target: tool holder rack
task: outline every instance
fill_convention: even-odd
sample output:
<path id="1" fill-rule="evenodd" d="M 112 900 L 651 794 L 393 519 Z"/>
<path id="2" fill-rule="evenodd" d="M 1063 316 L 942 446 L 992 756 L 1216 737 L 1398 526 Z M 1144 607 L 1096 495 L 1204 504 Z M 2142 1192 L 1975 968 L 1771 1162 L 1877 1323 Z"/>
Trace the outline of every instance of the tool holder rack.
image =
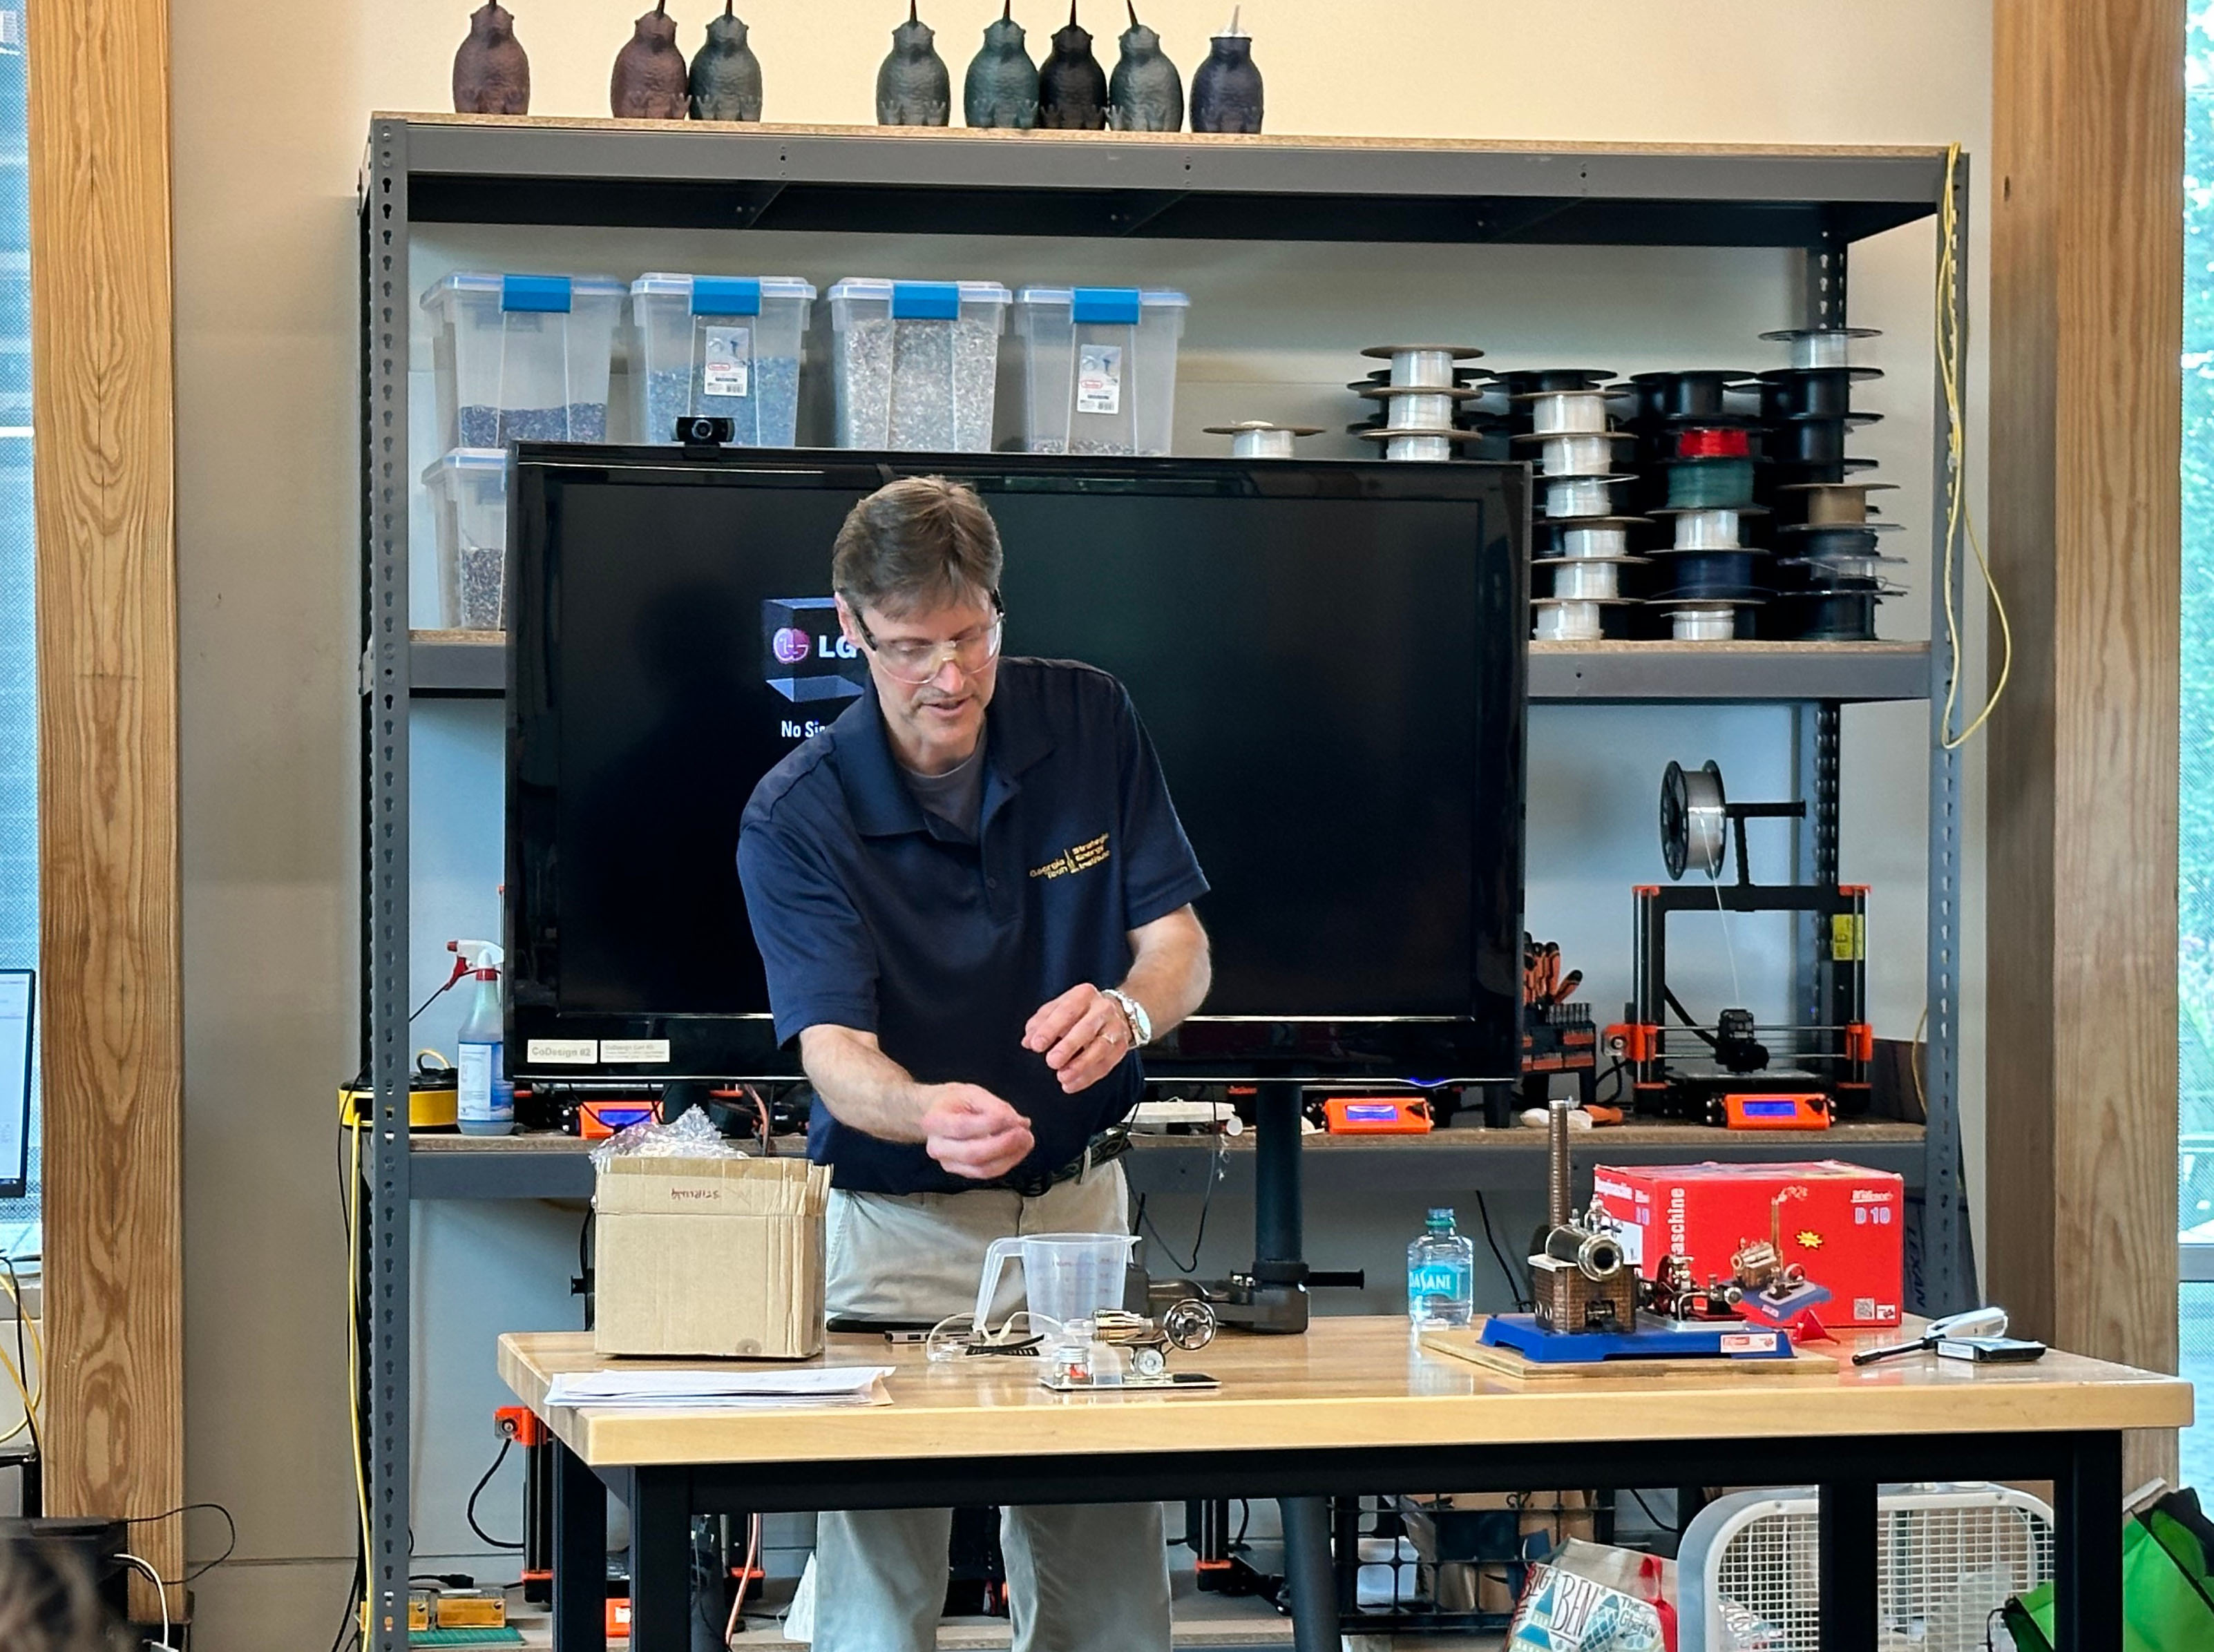
<path id="1" fill-rule="evenodd" d="M 412 1153 L 408 1131 L 408 723 L 414 698 L 503 692 L 503 645 L 496 633 L 411 635 L 408 626 L 408 340 L 416 310 L 407 265 L 412 226 L 420 223 L 961 233 L 1069 237 L 1730 247 L 1803 253 L 1803 325 L 1845 322 L 1848 248 L 1857 239 L 1938 215 L 1948 184 L 1944 151 L 1935 149 L 1737 149 L 1202 136 L 918 131 L 382 114 L 372 116 L 360 184 L 363 1041 L 376 1095 L 364 1155 L 364 1409 L 369 1473 L 370 1649 L 403 1652 L 408 1546 L 410 1198 L 496 1196 L 519 1192 L 552 1165 L 584 1188 L 577 1161 L 548 1153 Z M 1939 623 L 1947 594 L 1932 569 L 1930 645 L 1532 645 L 1531 698 L 1541 702 L 1777 702 L 1793 706 L 1798 789 L 1812 817 L 1795 835 L 1795 881 L 1834 886 L 1838 876 L 1839 706 L 1857 701 L 1928 699 L 1934 736 L 1954 663 Z M 1917 1274 L 1922 1307 L 1938 1312 L 1966 1305 L 1972 1293 L 1957 1114 L 1961 760 L 1933 739 L 1930 755 L 1927 1098 Z M 1394 1149 L 1311 1155 L 1357 1180 L 1415 1161 Z M 1960 243 L 1952 299 L 1966 316 L 1968 168 L 1963 160 L 1950 179 Z M 1940 396 L 1936 411 L 1933 545 L 1942 545 L 1948 418 Z M 1794 995 L 1808 1021 L 1824 1019 L 1810 978 Z M 1538 1155 L 1494 1152 L 1532 1180 Z M 1964 576 L 1957 558 L 1951 595 L 1957 611 Z M 1467 1149 L 1436 1147 L 1466 1165 Z"/>

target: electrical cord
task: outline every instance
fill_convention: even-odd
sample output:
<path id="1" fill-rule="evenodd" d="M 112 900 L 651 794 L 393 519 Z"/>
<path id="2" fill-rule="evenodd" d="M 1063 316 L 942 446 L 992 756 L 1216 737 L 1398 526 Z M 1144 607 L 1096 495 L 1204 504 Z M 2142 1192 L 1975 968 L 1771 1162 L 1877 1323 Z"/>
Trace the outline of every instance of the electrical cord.
<path id="1" fill-rule="evenodd" d="M 1509 1286 L 1511 1298 L 1519 1310 L 1526 1310 L 1533 1305 L 1525 1289 L 1521 1280 L 1510 1265 L 1495 1237 L 1483 1193 L 1480 1189 L 1475 1191 L 1481 1223 L 1488 1245 Z"/>
<path id="2" fill-rule="evenodd" d="M 2015 649 L 2010 621 L 1974 523 L 1966 490 L 1966 427 L 1962 388 L 1961 320 L 1957 293 L 1960 231 L 1954 195 L 1961 147 L 1956 143 L 1948 146 L 1940 218 L 1940 252 L 1935 296 L 1937 317 L 1939 377 L 1948 421 L 1946 529 L 1940 573 L 1950 671 L 1939 728 L 1941 747 L 1948 752 L 1959 750 L 1988 723 L 2009 682 Z M 1961 627 L 1953 589 L 1960 540 L 1966 536 L 1999 628 L 2002 650 L 2000 669 L 1981 710 L 1957 735 L 1952 732 L 1960 696 Z"/>
<path id="3" fill-rule="evenodd" d="M 159 1646 L 164 1649 L 170 1648 L 172 1626 L 168 1598 L 168 1586 L 152 1565 L 135 1554 L 119 1551 L 115 1557 L 119 1561 L 137 1567 L 156 1587 L 160 1603 L 162 1627 Z"/>
<path id="4" fill-rule="evenodd" d="M 1218 1131 L 1211 1161 L 1210 1172 L 1191 1246 L 1190 1262 L 1181 1262 L 1147 1213 L 1146 1195 L 1140 1195 L 1136 1222 L 1141 1231 L 1151 1234 L 1171 1265 L 1188 1274 L 1196 1272 L 1213 1198 L 1226 1168 L 1226 1136 Z"/>
<path id="5" fill-rule="evenodd" d="M 166 1581 L 173 1587 L 186 1587 L 229 1559 L 235 1553 L 239 1541 L 235 1521 L 226 1506 L 215 1502 L 199 1502 L 180 1506 L 156 1515 L 125 1518 L 125 1525 L 156 1523 L 196 1510 L 211 1509 L 220 1514 L 226 1521 L 228 1538 L 223 1554 L 194 1568 L 189 1566 L 182 1578 Z"/>
<path id="6" fill-rule="evenodd" d="M 6 1271 L 0 1286 L 6 1290 L 15 1307 L 16 1356 L 8 1369 L 24 1405 L 23 1422 L 0 1437 L 0 1445 L 28 1430 L 34 1458 L 44 1458 L 36 1412 L 43 1397 L 46 1362 L 42 1339 L 34 1325 L 31 1325 L 22 1298 L 21 1281 L 13 1259 L 0 1252 L 0 1268 Z M 35 1370 L 35 1386 L 26 1391 L 24 1372 Z M 34 1368 L 26 1350 L 26 1330 L 30 1353 L 37 1356 Z M 5 1362 L 5 1351 L 0 1351 L 0 1362 Z"/>
<path id="7" fill-rule="evenodd" d="M 1718 1048 L 1718 1039 L 1716 1034 L 1708 1031 L 1694 1018 L 1672 989 L 1663 986 L 1663 996 L 1667 1005 L 1677 1014 L 1690 1032 L 1706 1044 L 1711 1049 Z"/>
<path id="8" fill-rule="evenodd" d="M 1630 1490 L 1630 1495 L 1651 1523 L 1654 1531 L 1666 1531 L 1673 1529 L 1664 1523 L 1646 1502 L 1640 1491 L 1633 1488 L 1624 1488 Z"/>
<path id="9" fill-rule="evenodd" d="M 473 1490 L 468 1501 L 466 1514 L 468 1524 L 478 1539 L 493 1548 L 505 1551 L 520 1551 L 526 1546 L 522 1541 L 511 1542 L 498 1539 L 486 1533 L 478 1521 L 476 1509 L 480 1497 L 505 1460 L 514 1442 L 513 1436 L 504 1436 L 495 1458 Z"/>

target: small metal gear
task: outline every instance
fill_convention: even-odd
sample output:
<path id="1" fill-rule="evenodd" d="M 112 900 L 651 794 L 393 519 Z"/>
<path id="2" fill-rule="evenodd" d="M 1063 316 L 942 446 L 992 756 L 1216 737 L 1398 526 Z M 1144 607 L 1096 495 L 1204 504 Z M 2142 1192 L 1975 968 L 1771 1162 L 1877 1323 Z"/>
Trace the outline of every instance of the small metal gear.
<path id="1" fill-rule="evenodd" d="M 1198 1298 L 1185 1298 L 1171 1305 L 1161 1317 L 1162 1331 L 1172 1345 L 1188 1352 L 1206 1347 L 1213 1340 L 1218 1327 L 1217 1315 L 1210 1304 Z"/>

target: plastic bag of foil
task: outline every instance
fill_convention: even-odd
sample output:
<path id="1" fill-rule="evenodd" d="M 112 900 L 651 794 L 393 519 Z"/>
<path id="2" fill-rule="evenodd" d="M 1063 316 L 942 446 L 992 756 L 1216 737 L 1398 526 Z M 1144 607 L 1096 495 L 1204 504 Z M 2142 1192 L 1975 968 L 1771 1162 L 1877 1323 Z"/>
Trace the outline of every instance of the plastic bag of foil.
<path id="1" fill-rule="evenodd" d="M 690 1108 L 667 1125 L 649 1118 L 619 1131 L 592 1149 L 589 1155 L 596 1172 L 604 1172 L 609 1161 L 617 1157 L 642 1156 L 695 1158 L 743 1158 L 750 1156 L 724 1137 L 700 1108 Z"/>
<path id="2" fill-rule="evenodd" d="M 1547 1561 L 1532 1566 L 1505 1639 L 1503 1652 L 1676 1652 L 1677 1638 L 1670 1564 L 1655 1556 L 1573 1539 L 1563 1545 Z"/>

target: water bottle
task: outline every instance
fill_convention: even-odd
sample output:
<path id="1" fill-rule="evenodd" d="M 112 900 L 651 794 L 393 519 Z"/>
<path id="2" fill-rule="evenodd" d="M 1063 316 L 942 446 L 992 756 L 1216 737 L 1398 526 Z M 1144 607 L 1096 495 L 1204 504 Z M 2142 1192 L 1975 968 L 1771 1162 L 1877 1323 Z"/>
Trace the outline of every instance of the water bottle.
<path id="1" fill-rule="evenodd" d="M 1457 1233 L 1453 1210 L 1440 1207 L 1428 1211 L 1424 1232 L 1408 1248 L 1408 1312 L 1413 1332 L 1467 1326 L 1473 1317 L 1473 1247 L 1471 1241 Z"/>
<path id="2" fill-rule="evenodd" d="M 486 966 L 472 971 L 471 1004 L 458 1033 L 457 1128 L 462 1134 L 477 1136 L 507 1135 L 514 1131 L 513 1086 L 504 1075 L 504 1030 L 498 969 L 480 956 L 478 961 Z"/>

